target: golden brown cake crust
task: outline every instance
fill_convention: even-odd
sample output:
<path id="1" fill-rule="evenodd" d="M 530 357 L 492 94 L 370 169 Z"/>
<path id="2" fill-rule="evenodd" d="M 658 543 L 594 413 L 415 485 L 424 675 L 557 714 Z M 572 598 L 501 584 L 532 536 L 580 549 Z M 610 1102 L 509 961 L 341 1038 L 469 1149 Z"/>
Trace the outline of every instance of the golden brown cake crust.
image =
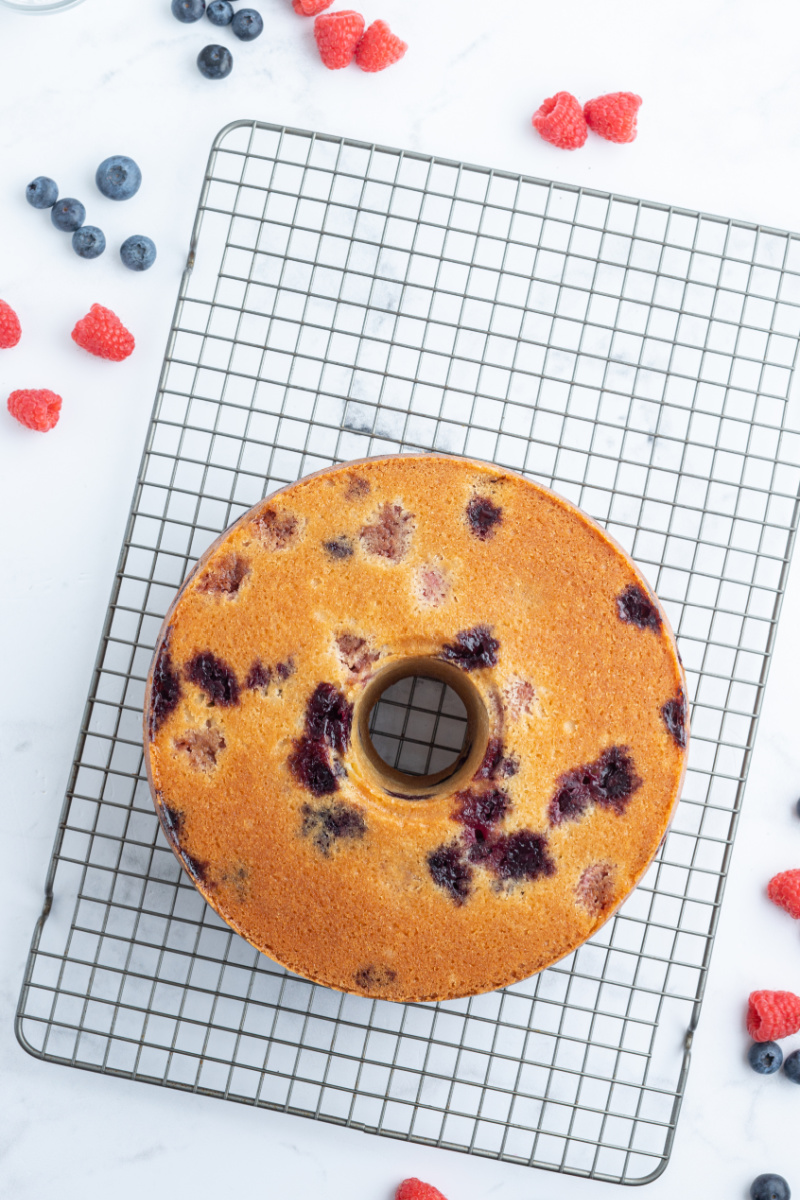
<path id="1" fill-rule="evenodd" d="M 179 592 L 160 633 L 145 703 L 146 762 L 156 807 L 171 845 L 204 897 L 238 933 L 291 970 L 337 989 L 395 1000 L 440 1000 L 494 989 L 533 974 L 572 951 L 606 921 L 646 870 L 668 826 L 684 775 L 687 734 L 684 673 L 662 609 L 632 562 L 601 528 L 560 497 L 510 472 L 469 460 L 427 455 L 364 460 L 319 473 L 277 493 L 246 514 L 206 552 Z M 408 670 L 409 659 L 462 690 L 471 714 L 469 744 L 453 776 L 421 787 L 423 798 L 407 799 L 411 783 L 382 774 L 365 735 L 368 707 L 386 682 Z"/>

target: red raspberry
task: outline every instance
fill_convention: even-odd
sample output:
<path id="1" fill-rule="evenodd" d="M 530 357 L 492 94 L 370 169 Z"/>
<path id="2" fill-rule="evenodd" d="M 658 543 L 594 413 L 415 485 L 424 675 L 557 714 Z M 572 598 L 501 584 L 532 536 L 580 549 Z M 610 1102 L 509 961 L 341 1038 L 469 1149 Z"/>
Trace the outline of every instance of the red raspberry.
<path id="1" fill-rule="evenodd" d="M 334 0 L 293 0 L 293 10 L 300 15 L 309 16 L 315 16 L 330 6 Z"/>
<path id="2" fill-rule="evenodd" d="M 21 336 L 21 327 L 19 319 L 13 309 L 5 302 L 0 299 L 0 349 L 12 348 L 17 345 Z"/>
<path id="3" fill-rule="evenodd" d="M 395 1200 L 445 1200 L 443 1194 L 436 1188 L 415 1178 L 411 1178 L 402 1182 L 396 1191 Z"/>
<path id="4" fill-rule="evenodd" d="M 559 92 L 551 98 L 545 100 L 532 118 L 532 123 L 542 138 L 559 148 L 571 150 L 583 147 L 588 135 L 587 126 L 582 109 L 576 98 L 567 92 Z"/>
<path id="5" fill-rule="evenodd" d="M 352 10 L 345 10 L 331 14 L 317 16 L 314 26 L 314 34 L 323 63 L 330 69 L 340 69 L 349 65 L 364 31 L 364 18 L 358 13 Z"/>
<path id="6" fill-rule="evenodd" d="M 383 20 L 377 20 L 368 27 L 356 49 L 355 57 L 357 65 L 366 72 L 378 72 L 390 66 L 402 58 L 408 48 L 407 44 L 391 32 L 389 26 Z"/>
<path id="7" fill-rule="evenodd" d="M 98 304 L 93 304 L 89 313 L 77 323 L 72 333 L 73 340 L 80 346 L 96 356 L 116 362 L 123 361 L 133 352 L 135 341 L 133 336 L 112 311 Z"/>
<path id="8" fill-rule="evenodd" d="M 800 998 L 792 993 L 783 991 L 756 991 L 749 995 L 746 1029 L 755 1042 L 764 1042 L 780 1039 L 800 1031 Z"/>
<path id="9" fill-rule="evenodd" d="M 800 869 L 794 869 L 777 874 L 768 884 L 767 893 L 770 899 L 785 910 L 795 919 L 800 919 Z"/>
<path id="10" fill-rule="evenodd" d="M 603 138 L 616 143 L 629 143 L 636 139 L 637 131 L 637 114 L 643 100 L 638 95 L 628 92 L 616 92 L 599 97 L 586 103 L 583 112 L 588 127 Z"/>
<path id="11" fill-rule="evenodd" d="M 25 389 L 12 392 L 7 401 L 8 410 L 13 417 L 26 427 L 39 432 L 48 432 L 58 423 L 63 398 L 46 389 Z"/>

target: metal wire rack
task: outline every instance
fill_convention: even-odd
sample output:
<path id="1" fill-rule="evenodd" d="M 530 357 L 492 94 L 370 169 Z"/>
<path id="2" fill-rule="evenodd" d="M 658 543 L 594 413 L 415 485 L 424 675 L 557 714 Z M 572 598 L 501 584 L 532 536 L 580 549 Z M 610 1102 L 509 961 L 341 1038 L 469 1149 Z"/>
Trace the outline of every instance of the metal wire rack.
<path id="1" fill-rule="evenodd" d="M 222 131 L 212 150 L 136 492 L 20 1001 L 17 1031 L 24 1047 L 43 1059 L 276 1109 L 516 1163 L 629 1184 L 654 1179 L 669 1158 L 797 521 L 800 440 L 786 420 L 800 327 L 800 239 L 780 231 L 320 134 L 243 121 Z M 220 531 L 269 491 L 315 469 L 362 455 L 433 449 L 497 461 L 557 489 L 601 521 L 636 559 L 661 597 L 679 637 L 693 703 L 690 767 L 676 819 L 649 873 L 612 922 L 559 965 L 502 992 L 436 1005 L 375 1002 L 330 991 L 285 973 L 225 927 L 182 875 L 158 828 L 143 772 L 140 727 L 145 678 L 161 617 L 190 565 Z M 394 726 L 400 754 L 411 732 Z"/>

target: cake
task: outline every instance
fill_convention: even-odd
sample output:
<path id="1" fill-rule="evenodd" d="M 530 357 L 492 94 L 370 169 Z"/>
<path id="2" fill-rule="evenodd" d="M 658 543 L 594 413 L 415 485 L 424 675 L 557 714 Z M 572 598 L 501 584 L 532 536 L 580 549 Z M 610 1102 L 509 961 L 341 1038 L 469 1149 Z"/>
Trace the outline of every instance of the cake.
<path id="1" fill-rule="evenodd" d="M 242 517 L 206 551 L 179 591 L 159 634 L 145 701 L 145 758 L 156 809 L 170 844 L 199 891 L 231 928 L 292 972 L 337 989 L 392 1000 L 437 1000 L 489 991 L 536 973 L 574 950 L 603 924 L 642 877 L 663 838 L 677 801 L 684 772 L 688 731 L 684 672 L 663 609 L 634 564 L 602 529 L 567 501 L 509 471 L 467 459 L 422 455 L 363 460 L 320 472 L 274 494 Z M 384 764 L 369 736 L 369 713 L 386 688 L 409 675 L 443 680 L 463 699 L 468 733 L 457 761 L 434 775 L 416 778 Z"/>

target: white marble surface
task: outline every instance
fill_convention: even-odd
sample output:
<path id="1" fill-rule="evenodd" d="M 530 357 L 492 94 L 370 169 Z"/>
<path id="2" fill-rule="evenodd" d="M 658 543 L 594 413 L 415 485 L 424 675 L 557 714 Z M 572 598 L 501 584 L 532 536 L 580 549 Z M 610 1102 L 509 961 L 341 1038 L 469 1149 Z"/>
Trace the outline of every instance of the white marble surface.
<path id="1" fill-rule="evenodd" d="M 294 16 L 288 0 L 258 0 L 267 28 L 260 42 L 235 47 L 235 71 L 225 83 L 204 82 L 193 65 L 199 46 L 216 39 L 210 26 L 182 26 L 170 17 L 168 0 L 90 0 L 65 14 L 35 18 L 0 8 L 3 110 L 0 185 L 0 292 L 23 318 L 23 342 L 0 357 L 0 390 L 47 385 L 65 396 L 62 424 L 45 439 L 28 433 L 0 414 L 3 676 L 0 692 L 0 844 L 3 848 L 5 908 L 0 946 L 0 1195 L 18 1200 L 57 1194 L 61 1200 L 173 1195 L 180 1190 L 336 1200 L 388 1200 L 399 1179 L 412 1173 L 435 1182 L 450 1200 L 613 1197 L 618 1188 L 380 1139 L 288 1117 L 42 1064 L 21 1052 L 11 1031 L 13 1013 L 131 495 L 207 153 L 215 132 L 233 118 L 257 118 L 397 145 L 786 227 L 797 227 L 800 9 L 782 0 L 675 0 L 670 6 L 573 0 L 569 6 L 477 0 L 369 0 L 364 14 L 387 19 L 412 45 L 405 62 L 381 76 L 325 72 L 314 55 L 310 23 Z M 780 1170 L 800 1189 L 797 1131 L 800 1090 L 781 1077 L 760 1080 L 744 1064 L 743 1003 L 753 986 L 800 989 L 799 928 L 763 898 L 764 883 L 775 870 L 800 865 L 800 821 L 792 812 L 800 784 L 796 664 L 800 647 L 800 579 L 796 568 L 791 579 L 672 1163 L 647 1194 L 743 1198 L 758 1172 Z M 645 96 L 639 141 L 617 148 L 595 140 L 572 156 L 549 148 L 530 132 L 530 115 L 543 97 L 563 88 L 586 97 L 626 88 Z M 94 264 L 77 260 L 64 236 L 24 202 L 24 184 L 42 172 L 87 203 L 89 221 L 105 228 L 110 250 Z M 121 367 L 89 359 L 68 340 L 73 323 L 95 300 L 114 308 L 137 334 L 138 351 Z M 132 203 L 113 205 L 93 188 L 93 168 L 110 153 L 130 153 L 144 169 L 144 187 Z M 130 232 L 149 233 L 160 247 L 157 265 L 144 277 L 123 270 L 115 249 Z"/>

